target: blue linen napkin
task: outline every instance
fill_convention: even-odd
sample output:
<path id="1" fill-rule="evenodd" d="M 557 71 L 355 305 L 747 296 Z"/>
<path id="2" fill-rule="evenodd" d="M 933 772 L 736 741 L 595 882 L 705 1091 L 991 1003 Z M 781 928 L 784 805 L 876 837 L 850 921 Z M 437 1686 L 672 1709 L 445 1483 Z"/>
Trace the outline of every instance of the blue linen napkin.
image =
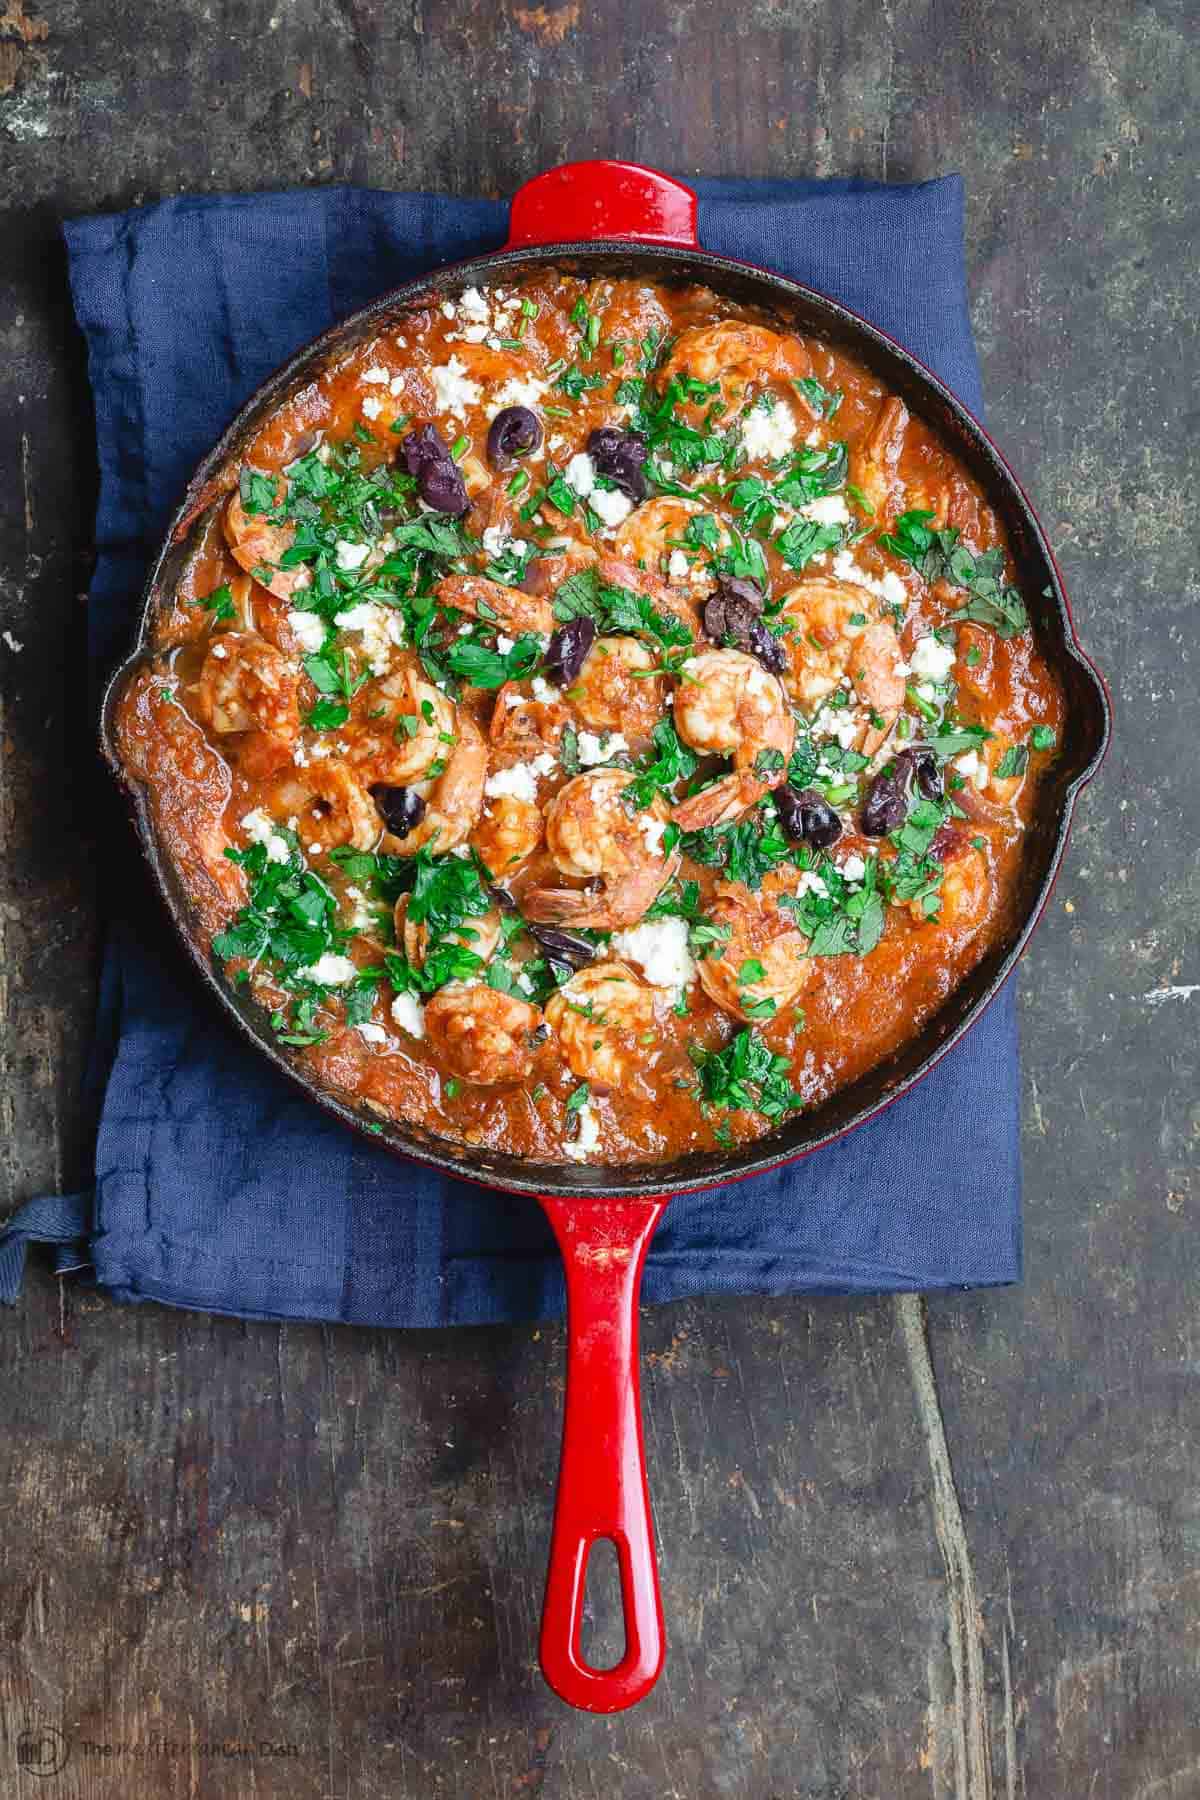
<path id="1" fill-rule="evenodd" d="M 106 953 L 92 1087 L 102 1095 L 94 1193 L 30 1202 L 0 1241 L 0 1297 L 14 1298 L 28 1241 L 59 1242 L 59 1269 L 94 1263 L 97 1279 L 123 1301 L 150 1300 L 229 1314 L 417 1327 L 550 1316 L 565 1304 L 558 1258 L 535 1202 L 448 1180 L 365 1142 L 322 1115 L 235 1036 L 190 972 L 151 891 L 131 874 L 133 840 L 117 832 L 114 893 L 122 897 Z M 128 644 L 147 559 L 194 465 L 239 405 L 291 351 L 367 300 L 437 265 L 501 245 L 507 212 L 500 203 L 333 188 L 259 196 L 183 199 L 66 226 L 75 308 L 88 342 L 102 480 L 89 619 L 92 666 L 98 676 Z M 1019 1085 L 1013 986 L 915 1091 L 842 1141 L 776 1173 L 675 1200 L 650 1250 L 643 1293 L 652 1302 L 709 1292 L 862 1292 L 1010 1283 L 1021 1276 Z M 704 246 L 774 268 L 842 300 L 900 339 L 978 411 L 981 397 L 964 287 L 961 181 L 954 177 L 906 187 L 857 182 L 698 182 Z"/>

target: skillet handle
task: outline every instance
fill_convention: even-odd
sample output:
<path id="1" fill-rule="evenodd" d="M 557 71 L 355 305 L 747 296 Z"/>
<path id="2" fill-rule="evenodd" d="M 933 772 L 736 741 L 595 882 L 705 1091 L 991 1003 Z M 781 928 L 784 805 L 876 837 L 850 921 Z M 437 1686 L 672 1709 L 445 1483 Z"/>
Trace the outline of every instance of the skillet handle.
<path id="1" fill-rule="evenodd" d="M 589 160 L 562 165 L 534 177 L 517 191 L 511 203 L 508 249 L 605 239 L 697 248 L 697 196 L 687 185 L 646 166 L 610 160 Z"/>
<path id="2" fill-rule="evenodd" d="M 637 1337 L 638 1292 L 647 1247 L 667 1202 L 663 1199 L 597 1201 L 540 1196 L 565 1262 L 568 1306 L 568 1358 L 563 1441 L 540 1642 L 540 1663 L 549 1686 L 568 1704 L 593 1713 L 610 1713 L 635 1705 L 656 1682 L 664 1657 L 664 1631 L 641 1429 Z M 626 1642 L 622 1660 L 607 1670 L 593 1669 L 581 1655 L 581 1628 L 591 1546 L 607 1538 L 614 1544 L 618 1560 Z"/>

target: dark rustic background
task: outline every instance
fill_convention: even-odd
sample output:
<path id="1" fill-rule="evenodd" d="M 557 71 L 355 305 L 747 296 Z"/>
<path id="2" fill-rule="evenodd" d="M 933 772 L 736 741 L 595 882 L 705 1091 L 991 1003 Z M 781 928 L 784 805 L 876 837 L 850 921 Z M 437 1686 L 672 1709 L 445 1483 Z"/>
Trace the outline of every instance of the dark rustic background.
<path id="1" fill-rule="evenodd" d="M 0 1170 L 7 1201 L 85 1179 L 88 1127 L 76 1095 L 90 1016 L 96 945 L 88 734 L 80 650 L 95 474 L 86 376 L 67 301 L 59 219 L 182 192 L 342 181 L 500 195 L 556 159 L 618 153 L 688 174 L 966 175 L 972 303 L 994 432 L 1028 482 L 1060 550 L 1083 636 L 1116 688 L 1117 747 L 1082 809 L 1067 870 L 1023 973 L 1028 1279 L 1023 1290 L 921 1302 L 702 1301 L 647 1313 L 645 1402 L 672 1652 L 661 1686 L 635 1714 L 607 1722 L 568 1713 L 542 1686 L 533 1661 L 561 1400 L 561 1329 L 409 1334 L 271 1327 L 117 1307 L 34 1266 L 20 1310 L 4 1317 L 0 1519 L 0 1794 L 73 1796 L 596 1800 L 1009 1799 L 1190 1800 L 1200 1795 L 1200 1500 L 1195 1477 L 1197 1145 L 1200 1138 L 1195 490 L 1197 60 L 1186 0 L 953 5 L 947 0 L 615 0 L 522 6 L 506 0 L 0 0 L 0 672 L 3 714 Z M 36 1720 L 59 1724 L 75 1748 L 57 1779 L 18 1772 L 16 1737 Z M 200 1746 L 226 1737 L 295 1745 L 297 1757 L 212 1758 Z M 82 1747 L 157 1736 L 180 1752 L 106 1761 Z"/>

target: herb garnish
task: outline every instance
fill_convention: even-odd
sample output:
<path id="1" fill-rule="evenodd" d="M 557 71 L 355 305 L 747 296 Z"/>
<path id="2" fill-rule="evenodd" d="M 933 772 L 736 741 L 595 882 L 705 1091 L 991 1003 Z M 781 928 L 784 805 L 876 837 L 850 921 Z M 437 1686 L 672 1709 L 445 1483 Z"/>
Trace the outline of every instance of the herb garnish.
<path id="1" fill-rule="evenodd" d="M 916 509 L 898 515 L 893 533 L 880 536 L 880 546 L 916 567 L 930 586 L 942 578 L 967 591 L 971 598 L 958 611 L 958 618 L 992 627 L 1001 638 L 1011 638 L 1028 628 L 1028 615 L 1019 591 L 1014 585 L 1001 583 L 1005 557 L 999 546 L 977 554 L 960 542 L 961 532 L 956 528 L 933 529 L 929 522 L 935 516 L 932 511 Z"/>

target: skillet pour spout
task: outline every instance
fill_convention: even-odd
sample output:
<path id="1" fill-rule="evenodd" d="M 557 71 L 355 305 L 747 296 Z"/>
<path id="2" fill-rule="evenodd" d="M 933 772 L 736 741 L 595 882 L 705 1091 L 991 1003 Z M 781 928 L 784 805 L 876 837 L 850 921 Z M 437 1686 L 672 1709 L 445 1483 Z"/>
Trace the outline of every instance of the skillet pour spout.
<path id="1" fill-rule="evenodd" d="M 200 976 L 246 1040 L 316 1104 L 371 1141 L 452 1176 L 537 1197 L 549 1218 L 565 1264 L 569 1337 L 565 1430 L 541 1643 L 542 1668 L 555 1693 L 584 1711 L 609 1712 L 633 1705 L 649 1692 L 663 1663 L 664 1636 L 642 1444 L 637 1373 L 637 1295 L 644 1258 L 669 1196 L 776 1169 L 857 1127 L 911 1088 L 966 1032 L 997 993 L 1027 944 L 1061 866 L 1076 800 L 1103 758 L 1111 733 L 1106 686 L 1077 641 L 1061 576 L 1029 500 L 985 430 L 939 380 L 904 348 L 847 308 L 793 281 L 702 249 L 697 242 L 697 198 L 683 183 L 639 164 L 601 161 L 570 164 L 538 176 L 515 195 L 505 248 L 412 281 L 326 332 L 272 376 L 237 416 L 194 474 L 149 573 L 135 644 L 105 693 L 100 732 L 102 752 L 132 800 L 138 837 L 166 906 Z M 116 708 L 133 671 L 150 652 L 153 620 L 171 594 L 197 534 L 228 492 L 233 471 L 263 421 L 324 369 L 382 331 L 400 311 L 450 301 L 472 287 L 514 284 L 553 265 L 586 275 L 701 284 L 734 303 L 768 309 L 790 330 L 848 351 L 939 435 L 974 479 L 1003 526 L 1040 651 L 1063 686 L 1068 728 L 1041 790 L 1041 809 L 1027 842 L 1022 885 L 1007 935 L 969 974 L 924 1029 L 881 1065 L 748 1147 L 698 1153 L 667 1164 L 606 1167 L 527 1161 L 484 1145 L 467 1150 L 398 1122 L 380 1123 L 322 1088 L 279 1044 L 249 996 L 227 984 L 200 943 L 188 894 L 158 842 L 146 796 L 121 762 L 115 735 Z M 591 1550 L 606 1539 L 616 1548 L 626 1629 L 625 1653 L 608 1671 L 590 1667 L 581 1648 L 582 1612 Z"/>

